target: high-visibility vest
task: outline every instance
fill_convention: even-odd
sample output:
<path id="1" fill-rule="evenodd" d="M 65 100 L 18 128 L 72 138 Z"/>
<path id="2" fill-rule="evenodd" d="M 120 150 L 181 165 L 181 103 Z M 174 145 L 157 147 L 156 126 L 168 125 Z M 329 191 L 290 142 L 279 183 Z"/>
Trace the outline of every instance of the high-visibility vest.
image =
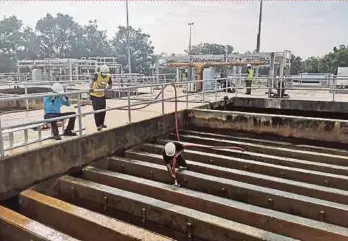
<path id="1" fill-rule="evenodd" d="M 245 79 L 249 80 L 252 80 L 254 75 L 254 73 L 253 69 L 249 69 L 247 70 L 248 74 L 247 72 L 247 78 Z"/>
<path id="2" fill-rule="evenodd" d="M 105 89 L 105 88 L 108 84 L 110 79 L 110 75 L 106 75 L 105 77 L 102 76 L 100 72 L 98 72 L 97 75 L 97 80 L 93 82 L 93 86 L 92 87 L 93 90 L 100 89 Z M 101 97 L 105 96 L 105 92 L 103 91 L 94 91 L 96 92 L 91 92 L 90 95 L 97 97 Z"/>

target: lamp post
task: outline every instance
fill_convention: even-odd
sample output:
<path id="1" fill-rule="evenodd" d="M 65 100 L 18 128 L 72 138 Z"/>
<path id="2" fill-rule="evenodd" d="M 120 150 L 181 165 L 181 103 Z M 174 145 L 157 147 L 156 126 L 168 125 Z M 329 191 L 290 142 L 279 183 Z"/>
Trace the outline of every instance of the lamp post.
<path id="1" fill-rule="evenodd" d="M 188 22 L 189 28 L 189 60 L 190 64 L 192 60 L 191 57 L 191 41 L 192 29 L 192 25 L 195 23 L 191 22 L 189 24 Z M 189 73 L 188 72 L 189 76 L 189 81 L 192 81 L 192 67 L 189 67 L 188 71 Z"/>
<path id="2" fill-rule="evenodd" d="M 257 41 L 256 52 L 259 52 L 260 50 L 260 44 L 261 30 L 262 14 L 262 10 L 263 0 L 260 0 L 260 4 L 259 17 L 258 28 Z"/>
<path id="3" fill-rule="evenodd" d="M 126 0 L 126 11 L 127 27 L 127 44 L 128 60 L 128 66 L 129 74 L 131 74 L 131 59 L 130 42 L 130 34 L 129 19 L 128 2 L 128 0 Z"/>

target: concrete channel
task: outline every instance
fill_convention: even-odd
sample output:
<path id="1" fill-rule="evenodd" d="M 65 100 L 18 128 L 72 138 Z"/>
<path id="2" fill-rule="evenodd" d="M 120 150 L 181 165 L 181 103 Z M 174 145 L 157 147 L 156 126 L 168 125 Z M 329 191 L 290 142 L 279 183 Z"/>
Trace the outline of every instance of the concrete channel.
<path id="1" fill-rule="evenodd" d="M 12 241 L 47 240 L 75 240 L 98 241 L 126 240 L 233 241 L 265 240 L 274 241 L 302 240 L 309 241 L 348 241 L 348 152 L 341 148 L 346 144 L 345 120 L 240 112 L 225 110 L 192 109 L 179 112 L 180 142 L 189 145 L 184 153 L 189 169 L 177 171 L 179 186 L 174 186 L 163 163 L 162 152 L 164 143 L 177 140 L 174 130 L 174 115 L 171 114 L 69 141 L 60 145 L 53 145 L 3 160 L 0 166 L 3 182 L 0 186 L 1 196 L 4 201 L 0 207 L 0 240 Z M 228 149 L 231 145 L 245 148 L 245 152 Z M 23 161 L 21 166 L 14 166 L 17 161 Z M 220 146 L 213 150 L 211 146 Z"/>

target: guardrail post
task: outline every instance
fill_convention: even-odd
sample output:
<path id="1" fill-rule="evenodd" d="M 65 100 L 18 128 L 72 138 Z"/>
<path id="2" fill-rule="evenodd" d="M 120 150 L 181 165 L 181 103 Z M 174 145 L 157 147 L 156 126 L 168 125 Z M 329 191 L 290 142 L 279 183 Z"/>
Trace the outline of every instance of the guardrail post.
<path id="1" fill-rule="evenodd" d="M 4 157 L 4 145 L 3 138 L 2 127 L 1 123 L 2 125 L 1 116 L 0 119 L 0 157 Z"/>
<path id="2" fill-rule="evenodd" d="M 226 97 L 228 94 L 228 80 L 226 77 L 225 85 L 226 83 L 225 88 Z"/>
<path id="3" fill-rule="evenodd" d="M 77 104 L 78 104 L 77 108 L 78 106 L 78 121 L 79 131 L 79 135 L 81 136 L 83 135 L 82 118 L 81 103 L 81 95 L 82 94 L 78 93 Z"/>
<path id="4" fill-rule="evenodd" d="M 280 98 L 284 97 L 282 95 L 282 93 L 284 80 L 283 77 L 280 77 L 279 82 L 280 80 L 280 88 L 279 89 L 280 93 L 278 94 L 280 94 Z"/>
<path id="5" fill-rule="evenodd" d="M 127 88 L 128 104 L 128 122 L 130 125 L 131 121 L 131 99 L 130 94 L 131 94 L 129 85 Z"/>
<path id="6" fill-rule="evenodd" d="M 275 59 L 275 55 L 272 51 L 270 58 L 270 68 L 268 82 L 268 98 L 271 98 L 273 80 L 274 76 Z"/>
<path id="7" fill-rule="evenodd" d="M 206 101 L 205 100 L 205 93 L 204 84 L 203 80 L 201 81 L 202 85 L 202 102 Z"/>
<path id="8" fill-rule="evenodd" d="M 337 83 L 337 77 L 336 75 L 336 80 L 334 77 L 333 82 L 332 97 L 332 101 L 335 101 L 335 94 Z"/>
<path id="9" fill-rule="evenodd" d="M 186 82 L 186 108 L 188 109 L 189 108 L 188 101 L 188 92 L 189 84 L 190 83 Z"/>
<path id="10" fill-rule="evenodd" d="M 217 99 L 217 81 L 218 80 L 214 79 L 214 83 L 215 95 L 215 102 Z"/>
<path id="11" fill-rule="evenodd" d="M 164 109 L 164 85 L 161 85 L 162 93 L 161 94 L 162 98 L 161 102 L 162 100 L 162 114 L 163 116 L 165 112 Z"/>
<path id="12" fill-rule="evenodd" d="M 28 92 L 27 83 L 24 84 L 25 91 L 25 95 L 28 95 Z M 26 110 L 29 110 L 29 100 L 28 99 L 24 100 L 26 101 Z"/>

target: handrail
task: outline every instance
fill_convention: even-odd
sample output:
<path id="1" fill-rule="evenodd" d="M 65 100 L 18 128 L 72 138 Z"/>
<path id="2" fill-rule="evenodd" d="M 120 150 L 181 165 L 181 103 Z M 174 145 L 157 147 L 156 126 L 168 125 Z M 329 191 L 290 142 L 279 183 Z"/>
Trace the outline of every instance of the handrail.
<path id="1" fill-rule="evenodd" d="M 74 91 L 69 91 L 63 94 L 55 93 L 26 94 L 20 96 L 0 98 L 0 101 L 15 101 L 35 99 L 39 99 L 45 96 L 77 95 L 77 106 L 78 110 L 76 114 L 67 116 L 48 119 L 43 119 L 26 123 L 17 124 L 5 127 L 1 125 L 1 115 L 0 118 L 0 157 L 4 155 L 6 151 L 22 146 L 26 147 L 31 144 L 45 140 L 46 138 L 41 138 L 41 128 L 38 132 L 39 136 L 37 140 L 28 140 L 28 130 L 33 127 L 48 123 L 54 121 L 60 121 L 74 117 L 78 119 L 78 131 L 79 135 L 83 135 L 82 121 L 82 117 L 93 114 L 103 112 L 107 112 L 115 110 L 123 110 L 128 111 L 128 122 L 131 123 L 131 115 L 132 107 L 139 106 L 145 106 L 162 102 L 162 114 L 164 114 L 164 101 L 175 100 L 175 97 L 164 98 L 163 93 L 161 98 L 154 100 L 142 100 L 138 103 L 131 103 L 131 93 L 137 92 L 141 88 L 149 87 L 153 89 L 159 86 L 162 90 L 166 85 L 170 85 L 174 82 L 169 83 L 147 84 L 135 85 L 131 83 L 127 86 L 112 88 L 107 91 L 127 91 L 128 95 L 127 94 L 128 103 L 123 105 L 110 108 L 107 108 L 95 111 L 81 112 L 81 95 L 91 92 L 87 89 L 83 89 Z M 205 102 L 205 93 L 215 93 L 215 98 L 217 101 L 217 95 L 218 91 L 226 91 L 231 87 L 235 89 L 235 95 L 237 96 L 239 90 L 243 89 L 246 87 L 236 84 L 228 87 L 227 83 L 236 80 L 239 82 L 244 80 L 246 78 L 239 76 L 228 76 L 230 77 L 208 80 L 204 80 L 214 82 L 214 88 L 209 90 L 203 89 L 203 91 L 198 94 L 202 96 L 202 102 Z M 334 101 L 335 93 L 338 89 L 336 85 L 336 79 L 332 79 L 332 76 L 325 79 L 333 81 L 329 87 L 315 88 L 286 87 L 286 90 L 323 91 L 332 91 L 332 101 Z M 13 143 L 13 132 L 24 131 L 25 140 L 24 144 L 19 144 L 7 146 L 4 145 L 3 135 L 10 135 Z M 255 77 L 254 80 L 260 79 L 265 80 L 272 80 L 272 86 L 259 85 L 255 85 L 250 89 L 269 90 L 274 88 L 273 81 L 289 79 L 288 77 L 269 77 Z M 194 85 L 198 82 L 203 82 L 203 80 L 194 80 L 195 81 L 177 82 L 173 83 L 177 86 L 186 86 L 187 91 L 190 84 Z M 188 91 L 183 95 L 177 96 L 177 98 L 186 97 L 186 108 L 188 108 L 189 96 L 196 95 L 198 93 L 188 93 Z M 218 89 L 217 86 L 221 82 L 226 82 L 226 87 Z M 68 81 L 60 81 L 66 83 L 71 83 Z M 106 91 L 102 89 L 94 91 Z M 28 86 L 33 83 L 28 82 Z M 124 83 L 122 84 L 126 85 L 129 83 Z"/>

